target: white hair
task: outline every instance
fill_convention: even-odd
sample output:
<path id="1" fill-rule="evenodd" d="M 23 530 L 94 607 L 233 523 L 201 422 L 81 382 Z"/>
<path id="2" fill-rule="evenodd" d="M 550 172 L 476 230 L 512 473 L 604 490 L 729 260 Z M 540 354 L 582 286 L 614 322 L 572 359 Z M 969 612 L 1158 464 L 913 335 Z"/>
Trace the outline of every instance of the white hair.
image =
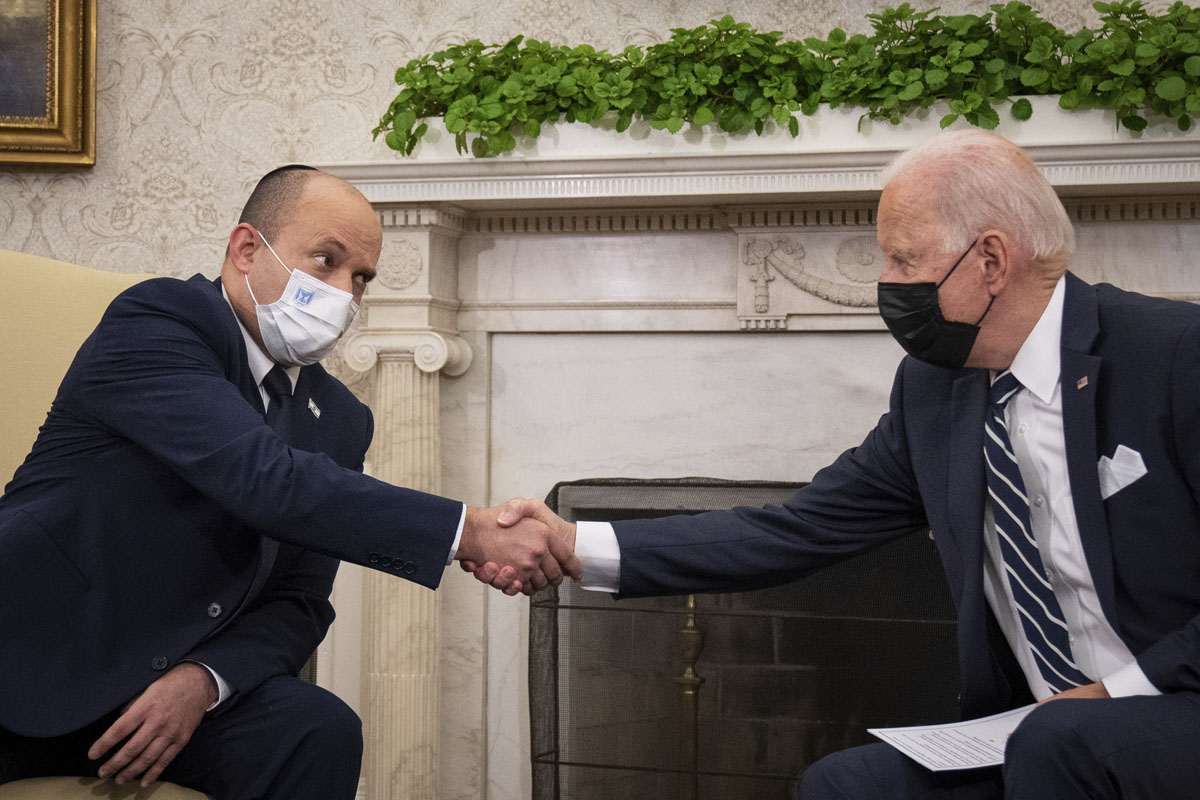
<path id="1" fill-rule="evenodd" d="M 962 251 L 983 231 L 993 228 L 1008 233 L 1035 261 L 1068 260 L 1075 250 L 1074 230 L 1062 202 L 1025 152 L 1004 138 L 978 129 L 944 132 L 900 154 L 883 171 L 884 186 L 901 176 L 914 180 L 927 187 L 930 195 L 938 205 L 945 249 L 950 252 Z"/>

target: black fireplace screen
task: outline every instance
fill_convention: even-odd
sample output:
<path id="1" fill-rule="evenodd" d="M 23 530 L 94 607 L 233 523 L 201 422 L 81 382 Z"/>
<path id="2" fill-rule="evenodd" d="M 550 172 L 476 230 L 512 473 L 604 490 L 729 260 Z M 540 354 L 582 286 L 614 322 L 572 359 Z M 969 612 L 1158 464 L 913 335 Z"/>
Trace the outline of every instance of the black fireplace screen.
<path id="1" fill-rule="evenodd" d="M 610 596 L 568 585 L 538 593 L 531 603 L 529 684 L 534 800 L 620 800 L 624 798 L 787 798 L 804 767 L 827 753 L 873 740 L 865 728 L 949 721 L 957 717 L 953 610 L 933 542 L 925 533 L 904 538 L 790 584 L 751 592 L 614 601 Z M 799 487 L 795 484 L 687 479 L 652 481 L 615 479 L 560 483 L 546 501 L 567 519 L 621 520 L 781 502 Z"/>

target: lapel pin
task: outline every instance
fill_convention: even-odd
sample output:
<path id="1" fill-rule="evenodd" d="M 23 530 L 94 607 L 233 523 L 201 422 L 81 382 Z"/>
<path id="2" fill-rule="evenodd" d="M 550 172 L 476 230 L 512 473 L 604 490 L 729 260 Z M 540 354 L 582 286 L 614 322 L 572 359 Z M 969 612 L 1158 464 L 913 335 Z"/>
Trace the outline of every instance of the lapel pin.
<path id="1" fill-rule="evenodd" d="M 1076 386 L 1077 390 L 1080 390 L 1084 388 L 1088 385 L 1088 377 L 1084 376 L 1078 380 Z"/>
<path id="2" fill-rule="evenodd" d="M 321 412 L 319 408 L 311 398 L 308 401 L 308 407 L 311 412 L 315 418 L 320 419 Z"/>

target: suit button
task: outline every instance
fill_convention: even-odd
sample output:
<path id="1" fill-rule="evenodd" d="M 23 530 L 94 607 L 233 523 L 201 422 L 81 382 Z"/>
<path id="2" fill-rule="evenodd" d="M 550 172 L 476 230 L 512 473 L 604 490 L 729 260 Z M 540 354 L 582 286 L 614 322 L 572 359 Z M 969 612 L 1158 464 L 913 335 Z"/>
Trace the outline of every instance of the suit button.
<path id="1" fill-rule="evenodd" d="M 384 567 L 388 567 L 392 564 L 393 560 L 390 556 L 383 555 L 385 556 L 380 557 L 378 561 L 379 564 Z"/>
<path id="2" fill-rule="evenodd" d="M 223 607 L 220 603 L 214 602 L 208 606 L 207 610 L 208 616 L 215 619 L 221 615 L 223 611 Z"/>
<path id="3" fill-rule="evenodd" d="M 154 670 L 161 671 L 165 669 L 169 663 L 167 658 L 164 656 L 157 656 L 152 659 L 151 665 Z"/>
<path id="4" fill-rule="evenodd" d="M 413 562 L 405 562 L 403 565 L 402 570 L 405 574 L 410 575 L 414 574 L 417 570 L 417 565 Z"/>
<path id="5" fill-rule="evenodd" d="M 380 558 L 379 554 L 375 552 L 371 552 L 368 556 L 368 562 L 372 564 L 379 563 Z"/>

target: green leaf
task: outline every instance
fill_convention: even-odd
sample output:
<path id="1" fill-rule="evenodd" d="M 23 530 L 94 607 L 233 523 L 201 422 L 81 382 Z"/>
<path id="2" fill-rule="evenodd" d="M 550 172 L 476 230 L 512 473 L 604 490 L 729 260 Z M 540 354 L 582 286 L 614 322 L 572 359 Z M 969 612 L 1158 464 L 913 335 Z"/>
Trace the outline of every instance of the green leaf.
<path id="1" fill-rule="evenodd" d="M 969 121 L 979 127 L 990 130 L 996 128 L 999 124 L 999 114 L 994 108 L 988 105 L 983 105 L 974 112 L 973 116 L 968 116 Z"/>
<path id="2" fill-rule="evenodd" d="M 1182 99 L 1188 92 L 1188 85 L 1184 79 L 1178 76 L 1170 76 L 1159 81 L 1155 86 L 1155 94 L 1159 97 L 1170 102 L 1174 102 Z"/>
<path id="3" fill-rule="evenodd" d="M 1200 56 L 1192 56 L 1184 61 L 1184 70 L 1189 76 L 1196 77 L 1200 77 Z"/>
<path id="4" fill-rule="evenodd" d="M 1041 67 L 1028 67 L 1021 71 L 1020 80 L 1022 85 L 1035 88 L 1044 84 L 1049 81 L 1050 75 L 1049 71 Z"/>
<path id="5" fill-rule="evenodd" d="M 1018 120 L 1024 121 L 1030 119 L 1032 115 L 1032 105 L 1028 98 L 1021 98 L 1013 103 L 1010 112 L 1012 117 Z"/>
<path id="6" fill-rule="evenodd" d="M 1137 115 L 1129 115 L 1121 118 L 1121 124 L 1132 131 L 1139 132 L 1145 129 L 1148 123 L 1146 119 Z"/>
<path id="7" fill-rule="evenodd" d="M 1192 121 L 1190 117 L 1186 115 L 1181 115 L 1177 120 L 1177 125 L 1180 131 L 1187 132 L 1192 127 Z"/>
<path id="8" fill-rule="evenodd" d="M 535 119 L 527 119 L 524 124 L 524 134 L 530 138 L 537 138 L 541 132 L 541 122 Z"/>
<path id="9" fill-rule="evenodd" d="M 941 118 L 939 124 L 941 129 L 947 128 L 959 119 L 960 114 L 947 114 Z"/>
<path id="10" fill-rule="evenodd" d="M 905 101 L 912 100 L 920 96 L 924 91 L 925 87 L 923 81 L 915 81 L 906 86 L 896 95 L 899 100 Z"/>
<path id="11" fill-rule="evenodd" d="M 707 106 L 701 106 L 693 113 L 692 120 L 693 124 L 700 126 L 709 125 L 714 119 L 714 114 L 711 108 Z"/>
<path id="12" fill-rule="evenodd" d="M 388 147 L 394 150 L 403 150 L 403 138 L 394 130 L 388 132 L 385 137 L 385 142 Z"/>
<path id="13" fill-rule="evenodd" d="M 1160 48 L 1148 42 L 1140 42 L 1135 49 L 1135 58 L 1144 62 L 1152 61 L 1158 57 L 1161 52 Z"/>
<path id="14" fill-rule="evenodd" d="M 1134 60 L 1131 58 L 1127 58 L 1117 64 L 1113 65 L 1108 68 L 1111 73 L 1123 76 L 1128 76 L 1132 75 L 1136 67 Z"/>
<path id="15" fill-rule="evenodd" d="M 788 121 L 788 130 L 792 138 L 798 137 L 800 132 L 799 121 L 795 116 L 791 116 Z"/>

